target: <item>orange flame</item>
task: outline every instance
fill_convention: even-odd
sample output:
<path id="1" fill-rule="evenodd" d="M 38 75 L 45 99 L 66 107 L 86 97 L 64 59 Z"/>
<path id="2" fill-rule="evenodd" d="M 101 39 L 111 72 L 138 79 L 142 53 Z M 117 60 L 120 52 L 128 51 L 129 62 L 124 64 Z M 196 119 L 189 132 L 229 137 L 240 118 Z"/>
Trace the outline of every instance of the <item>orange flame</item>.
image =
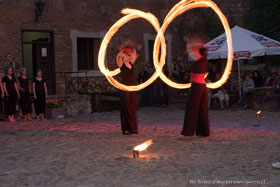
<path id="1" fill-rule="evenodd" d="M 261 114 L 262 111 L 260 110 L 256 113 L 257 115 Z"/>
<path id="2" fill-rule="evenodd" d="M 152 143 L 153 145 L 153 143 L 152 139 L 151 139 L 147 141 L 142 144 L 139 145 L 134 148 L 133 150 L 138 151 L 143 151 L 147 149 Z"/>

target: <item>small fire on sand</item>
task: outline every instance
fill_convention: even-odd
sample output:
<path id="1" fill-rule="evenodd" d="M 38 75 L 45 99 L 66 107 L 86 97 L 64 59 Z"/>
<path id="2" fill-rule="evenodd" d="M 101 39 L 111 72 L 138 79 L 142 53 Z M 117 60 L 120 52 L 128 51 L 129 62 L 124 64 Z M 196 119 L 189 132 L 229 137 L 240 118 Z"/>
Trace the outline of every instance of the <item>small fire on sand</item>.
<path id="1" fill-rule="evenodd" d="M 261 116 L 262 111 L 260 109 L 256 114 L 256 118 L 259 119 Z"/>
<path id="2" fill-rule="evenodd" d="M 152 139 L 151 139 L 147 141 L 135 147 L 134 146 L 133 153 L 133 157 L 135 158 L 139 158 L 140 155 L 138 154 L 142 151 L 145 151 L 152 143 L 153 145 L 153 143 Z"/>

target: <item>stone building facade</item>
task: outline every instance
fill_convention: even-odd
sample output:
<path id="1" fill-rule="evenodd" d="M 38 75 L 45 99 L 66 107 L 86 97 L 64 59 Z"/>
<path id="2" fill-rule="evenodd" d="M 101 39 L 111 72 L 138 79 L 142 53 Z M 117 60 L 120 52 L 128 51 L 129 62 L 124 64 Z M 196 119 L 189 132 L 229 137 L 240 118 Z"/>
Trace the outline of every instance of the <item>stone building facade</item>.
<path id="1" fill-rule="evenodd" d="M 14 58 L 18 65 L 27 67 L 29 72 L 29 76 L 32 77 L 36 74 L 36 69 L 42 69 L 47 78 L 50 94 L 57 95 L 76 95 L 78 91 L 79 93 L 116 92 L 117 90 L 111 86 L 99 71 L 97 65 L 97 55 L 100 43 L 103 37 L 112 24 L 122 17 L 120 13 L 121 9 L 126 8 L 133 8 L 152 13 L 158 18 L 161 24 L 168 11 L 179 1 L 177 0 L 83 0 L 79 1 L 75 0 L 41 0 L 45 5 L 41 14 L 36 21 L 35 16 L 36 7 L 35 3 L 40 1 L 39 0 L 0 0 L 0 62 L 5 61 L 5 54 L 10 53 Z M 138 19 L 128 23 L 114 36 L 112 41 L 109 46 L 107 56 L 107 63 L 110 69 L 116 67 L 115 56 L 119 45 L 126 39 L 131 39 L 142 45 L 140 57 L 136 66 L 139 71 L 144 64 L 151 63 L 151 57 L 153 42 L 156 33 L 151 25 L 144 20 Z M 166 33 L 167 49 L 167 66 L 172 71 L 172 59 L 179 56 L 183 53 L 185 45 L 183 39 L 186 33 L 180 30 L 182 23 L 186 29 L 189 23 L 186 23 L 183 16 L 180 16 L 171 24 Z M 242 26 L 242 19 L 250 7 L 250 1 L 246 0 L 215 0 L 227 17 L 233 17 L 236 23 Z M 200 12 L 189 12 L 187 16 L 193 18 L 197 17 Z"/>

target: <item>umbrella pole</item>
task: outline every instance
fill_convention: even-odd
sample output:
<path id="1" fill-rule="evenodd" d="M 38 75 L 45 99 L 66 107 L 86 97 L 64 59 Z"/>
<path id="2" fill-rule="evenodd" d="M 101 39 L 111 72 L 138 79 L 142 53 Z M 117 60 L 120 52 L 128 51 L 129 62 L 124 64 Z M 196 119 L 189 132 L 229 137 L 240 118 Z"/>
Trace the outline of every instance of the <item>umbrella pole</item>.
<path id="1" fill-rule="evenodd" d="M 238 82 L 239 86 L 239 98 L 241 102 L 241 79 L 240 66 L 240 62 L 238 58 L 237 62 L 238 60 L 238 80 L 239 84 Z"/>

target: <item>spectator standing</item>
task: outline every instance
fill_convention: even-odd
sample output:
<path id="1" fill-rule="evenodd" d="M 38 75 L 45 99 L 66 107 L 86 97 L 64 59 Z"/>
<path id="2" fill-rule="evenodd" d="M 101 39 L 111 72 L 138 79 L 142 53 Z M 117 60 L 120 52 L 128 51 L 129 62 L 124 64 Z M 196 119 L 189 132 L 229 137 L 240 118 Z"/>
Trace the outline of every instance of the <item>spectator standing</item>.
<path id="1" fill-rule="evenodd" d="M 280 94 L 280 70 L 279 70 L 276 78 L 274 84 L 274 93 L 279 94 Z"/>
<path id="2" fill-rule="evenodd" d="M 5 96 L 6 95 L 4 103 L 5 113 L 8 117 L 10 122 L 15 122 L 14 116 L 16 113 L 16 107 L 17 99 L 21 97 L 20 96 L 16 82 L 16 80 L 13 76 L 13 71 L 12 67 L 9 67 L 6 72 L 6 74 L 3 78 L 2 80 L 3 84 L 3 88 L 5 92 Z"/>
<path id="3" fill-rule="evenodd" d="M 12 73 L 13 78 L 17 79 L 16 78 L 16 72 L 18 69 L 17 63 L 15 61 L 15 57 L 14 59 L 10 53 L 7 53 L 5 56 L 6 59 L 5 60 L 3 64 L 3 68 L 5 71 L 10 67 L 12 68 L 13 74 Z"/>
<path id="4" fill-rule="evenodd" d="M 47 93 L 47 88 L 45 79 L 43 77 L 42 71 L 40 70 L 38 70 L 37 75 L 33 80 L 33 85 L 34 103 L 35 111 L 37 118 L 37 120 L 40 120 L 40 116 L 42 120 L 44 120 L 45 114 L 46 105 Z"/>
<path id="5" fill-rule="evenodd" d="M 176 60 L 173 61 L 174 65 L 173 72 L 172 71 L 172 76 L 176 82 L 178 82 L 182 83 L 182 75 L 183 69 L 180 63 L 181 62 L 179 62 Z"/>
<path id="6" fill-rule="evenodd" d="M 230 94 L 237 94 L 238 96 L 239 90 L 239 81 L 237 72 L 232 72 L 232 73 L 229 81 L 230 91 L 229 90 Z M 243 80 L 241 77 L 240 84 L 242 85 Z"/>
<path id="7" fill-rule="evenodd" d="M 217 74 L 217 69 L 215 64 L 211 64 L 209 67 L 209 73 L 208 78 L 212 81 L 210 82 L 215 82 L 216 81 L 216 77 L 218 73 Z"/>
<path id="8" fill-rule="evenodd" d="M 251 94 L 252 94 L 251 90 L 255 87 L 254 85 L 254 81 L 252 79 L 249 75 L 246 75 L 244 82 L 243 81 L 242 91 L 241 104 L 243 105 L 244 109 L 247 108 L 246 103 L 246 97 Z"/>
<path id="9" fill-rule="evenodd" d="M 30 80 L 27 76 L 27 72 L 26 68 L 23 67 L 20 74 L 22 74 L 18 78 L 19 91 L 21 96 L 20 100 L 19 98 L 20 107 L 23 117 L 24 115 L 24 120 L 28 120 L 30 121 L 33 119 L 31 118 L 32 112 L 32 105 L 30 93 Z"/>
<path id="10" fill-rule="evenodd" d="M 262 87 L 263 85 L 263 80 L 261 76 L 259 71 L 254 71 L 253 74 L 253 79 L 255 87 Z"/>
<path id="11" fill-rule="evenodd" d="M 150 91 L 151 87 L 149 86 L 147 87 L 142 90 L 141 91 L 141 105 L 144 106 L 149 106 L 150 104 Z M 141 84 L 145 82 L 149 79 L 150 76 L 148 70 L 149 70 L 149 66 L 147 63 L 144 67 L 144 69 L 139 73 L 138 82 Z"/>
<path id="12" fill-rule="evenodd" d="M 265 82 L 264 86 L 267 87 L 273 87 L 275 80 L 277 74 L 274 72 L 272 74 L 268 76 Z"/>
<path id="13" fill-rule="evenodd" d="M 0 120 L 4 120 L 3 119 L 3 106 L 4 92 L 2 81 L 2 79 L 0 79 Z M 0 122 L 1 124 L 1 121 Z"/>

